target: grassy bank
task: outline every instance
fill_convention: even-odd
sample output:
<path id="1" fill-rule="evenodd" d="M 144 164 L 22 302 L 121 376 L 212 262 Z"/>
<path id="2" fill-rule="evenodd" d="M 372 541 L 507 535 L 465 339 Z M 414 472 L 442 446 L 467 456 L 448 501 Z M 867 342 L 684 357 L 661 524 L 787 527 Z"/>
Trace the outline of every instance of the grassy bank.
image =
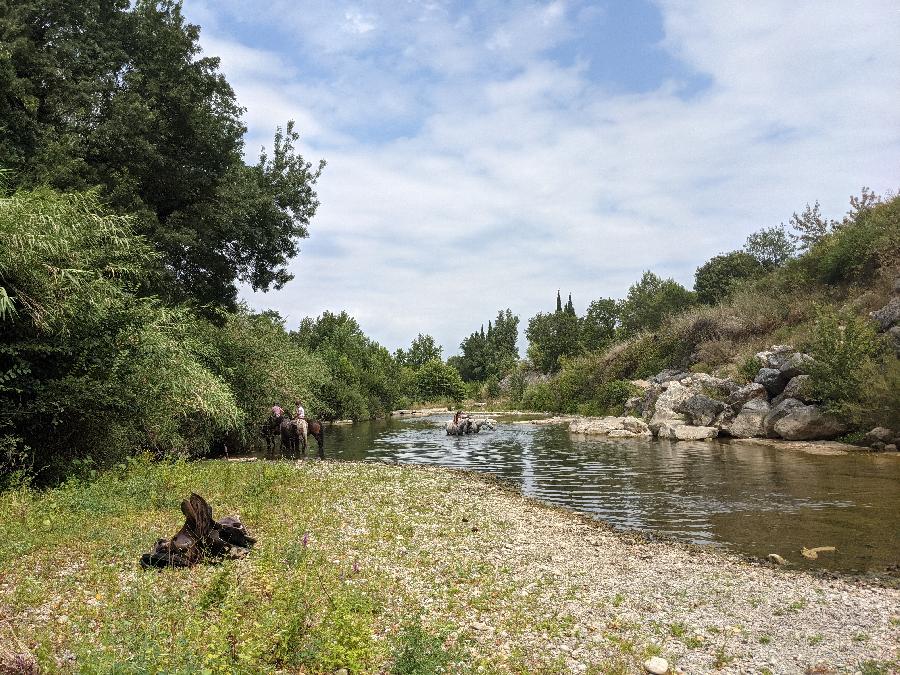
<path id="1" fill-rule="evenodd" d="M 491 672 L 640 672 L 643 659 L 658 653 L 687 672 L 729 671 L 796 672 L 819 665 L 873 674 L 896 669 L 900 592 L 750 565 L 737 559 L 612 533 L 573 515 L 530 502 L 501 487 L 446 471 L 372 464 L 323 462 L 151 464 L 137 460 L 116 470 L 39 493 L 25 488 L 0 494 L 0 671 L 35 662 L 48 671 L 118 672 L 251 672 L 282 669 L 288 672 Z M 193 490 L 207 498 L 217 516 L 238 512 L 259 543 L 249 558 L 185 570 L 141 571 L 136 560 L 158 537 L 172 535 L 182 523 L 177 504 Z"/>

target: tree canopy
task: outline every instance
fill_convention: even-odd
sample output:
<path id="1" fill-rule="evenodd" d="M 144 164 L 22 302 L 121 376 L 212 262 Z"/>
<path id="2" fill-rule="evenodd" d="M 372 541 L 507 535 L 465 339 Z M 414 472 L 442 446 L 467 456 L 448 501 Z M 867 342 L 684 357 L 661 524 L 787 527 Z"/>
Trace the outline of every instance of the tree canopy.
<path id="1" fill-rule="evenodd" d="M 81 191 L 100 186 L 99 199 L 118 213 L 134 215 L 133 228 L 159 250 L 161 273 L 152 278 L 154 290 L 174 298 L 234 306 L 238 281 L 259 289 L 278 288 L 291 278 L 285 263 L 298 253 L 297 240 L 304 237 L 318 204 L 314 187 L 325 163 L 314 166 L 296 153 L 297 134 L 290 122 L 276 132 L 271 155 L 263 153 L 254 167 L 243 164 L 245 126 L 233 90 L 219 70 L 219 59 L 200 54 L 199 27 L 185 22 L 179 1 L 167 0 L 97 0 L 83 3 L 25 0 L 4 4 L 0 21 L 0 165 L 11 170 L 14 187 L 49 186 L 62 191 Z"/>

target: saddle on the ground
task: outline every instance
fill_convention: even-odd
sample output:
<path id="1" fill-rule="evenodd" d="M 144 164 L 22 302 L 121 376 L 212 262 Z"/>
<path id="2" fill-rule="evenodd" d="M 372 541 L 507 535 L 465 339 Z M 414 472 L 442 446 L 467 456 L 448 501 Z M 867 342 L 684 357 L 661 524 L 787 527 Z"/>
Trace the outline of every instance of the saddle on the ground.
<path id="1" fill-rule="evenodd" d="M 182 501 L 181 510 L 185 517 L 185 524 L 171 539 L 158 539 L 151 551 L 141 556 L 140 562 L 143 568 L 189 567 L 202 560 L 226 557 L 241 557 L 247 554 L 256 541 L 248 532 L 237 516 L 228 516 L 213 521 L 211 508 L 201 496 L 192 493 L 189 499 Z"/>

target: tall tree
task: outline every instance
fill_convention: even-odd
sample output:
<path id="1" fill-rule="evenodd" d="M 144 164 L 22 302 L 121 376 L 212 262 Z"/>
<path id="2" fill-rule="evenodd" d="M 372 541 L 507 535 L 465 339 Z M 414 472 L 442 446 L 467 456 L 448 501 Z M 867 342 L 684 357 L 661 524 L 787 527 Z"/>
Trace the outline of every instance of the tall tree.
<path id="1" fill-rule="evenodd" d="M 259 289 L 279 287 L 291 278 L 286 267 L 318 206 L 314 187 L 324 164 L 314 167 L 294 151 L 297 135 L 290 124 L 276 134 L 271 157 L 264 154 L 253 168 L 243 164 L 243 111 L 219 68 L 219 59 L 201 56 L 198 27 L 185 22 L 179 1 L 165 0 L 96 0 L 72 3 L 59 0 L 5 0 L 0 7 L 0 166 L 11 169 L 17 186 L 47 185 L 68 191 L 100 186 L 103 201 L 120 213 L 135 215 L 134 228 L 149 239 L 162 254 L 158 289 L 177 298 L 193 298 L 202 303 L 234 304 L 238 281 Z"/>
<path id="2" fill-rule="evenodd" d="M 672 279 L 663 279 L 652 272 L 646 271 L 640 281 L 630 287 L 626 299 L 621 302 L 619 312 L 621 324 L 627 335 L 638 331 L 657 328 L 667 316 L 680 311 L 695 303 L 695 295 Z"/>
<path id="3" fill-rule="evenodd" d="M 582 351 L 595 351 L 605 348 L 615 339 L 615 333 L 618 322 L 619 310 L 617 302 L 611 298 L 604 298 L 590 303 L 586 313 L 580 323 L 580 338 Z"/>
<path id="4" fill-rule="evenodd" d="M 398 349 L 395 355 L 400 365 L 407 366 L 417 370 L 430 360 L 441 360 L 442 348 L 437 344 L 432 336 L 419 333 L 416 338 L 414 338 L 408 351 Z"/>
<path id="5" fill-rule="evenodd" d="M 694 289 L 700 302 L 711 305 L 716 304 L 728 298 L 732 293 L 734 289 L 741 281 L 758 277 L 765 273 L 766 269 L 758 259 L 744 251 L 735 251 L 715 256 L 696 270 Z"/>

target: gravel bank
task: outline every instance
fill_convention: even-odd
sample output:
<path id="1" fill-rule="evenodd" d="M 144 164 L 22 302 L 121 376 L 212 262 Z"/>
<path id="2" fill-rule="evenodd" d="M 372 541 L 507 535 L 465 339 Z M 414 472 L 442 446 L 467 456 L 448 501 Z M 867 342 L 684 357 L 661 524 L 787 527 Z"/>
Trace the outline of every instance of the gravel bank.
<path id="1" fill-rule="evenodd" d="M 688 673 L 897 672 L 900 631 L 900 591 L 843 579 L 829 579 L 750 563 L 733 556 L 617 533 L 578 515 L 529 500 L 502 485 L 440 469 L 369 466 L 365 469 L 383 472 L 377 492 L 366 496 L 380 506 L 379 520 L 395 518 L 405 526 L 370 549 L 367 563 L 394 580 L 396 603 L 421 607 L 430 621 L 458 626 L 473 636 L 472 656 L 502 670 L 555 668 L 565 672 L 637 672 L 647 656 L 662 655 L 676 668 Z M 337 505 L 352 532 L 365 532 L 371 519 L 353 499 Z M 329 464 L 317 465 L 312 471 L 335 479 L 351 465 Z"/>

